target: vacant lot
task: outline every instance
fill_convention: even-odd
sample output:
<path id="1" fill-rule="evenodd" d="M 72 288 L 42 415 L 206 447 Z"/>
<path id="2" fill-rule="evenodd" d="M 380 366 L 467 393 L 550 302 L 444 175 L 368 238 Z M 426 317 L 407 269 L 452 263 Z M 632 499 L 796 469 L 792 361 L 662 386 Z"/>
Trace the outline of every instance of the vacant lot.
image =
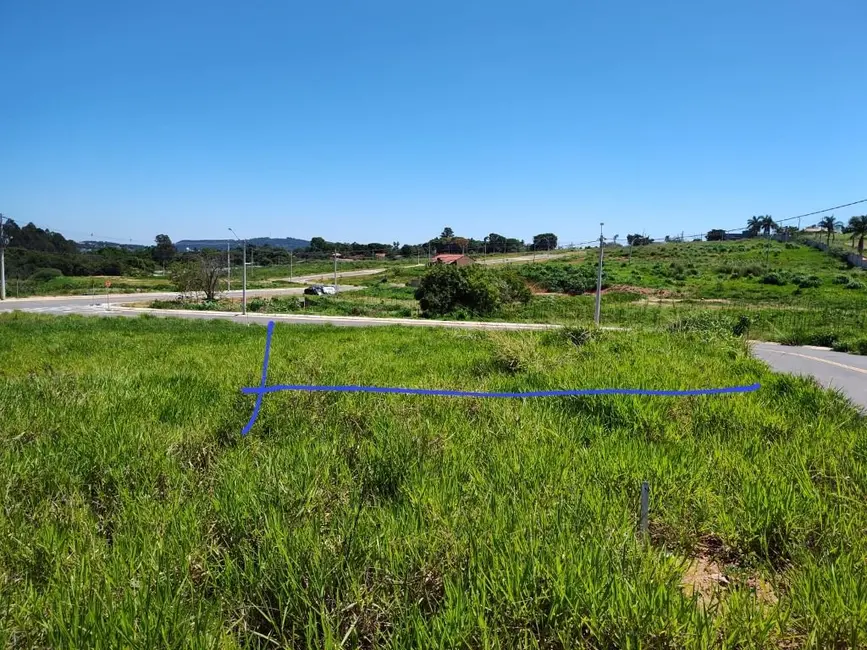
<path id="1" fill-rule="evenodd" d="M 503 400 L 309 393 L 270 394 L 250 435 L 240 436 L 254 402 L 238 390 L 259 381 L 265 328 L 156 319 L 50 319 L 11 314 L 0 318 L 0 475 L 4 484 L 0 520 L 0 644 L 27 647 L 474 647 L 853 647 L 867 644 L 867 425 L 844 400 L 801 379 L 772 375 L 734 338 L 710 333 L 588 336 L 585 331 L 517 335 L 400 329 L 276 328 L 269 378 L 272 383 L 358 384 L 513 391 L 590 387 L 697 388 L 762 382 L 758 394 L 691 398 L 612 397 Z M 635 533 L 641 480 L 651 484 L 650 535 L 644 540 Z"/>

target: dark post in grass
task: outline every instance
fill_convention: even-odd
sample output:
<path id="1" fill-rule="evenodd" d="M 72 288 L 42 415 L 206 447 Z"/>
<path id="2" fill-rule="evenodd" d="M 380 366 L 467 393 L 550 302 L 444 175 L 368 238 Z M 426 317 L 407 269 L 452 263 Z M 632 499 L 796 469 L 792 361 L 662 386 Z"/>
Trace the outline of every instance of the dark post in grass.
<path id="1" fill-rule="evenodd" d="M 639 530 L 642 535 L 646 535 L 649 523 L 648 521 L 649 509 L 649 484 L 647 481 L 643 481 L 641 486 L 640 509 L 640 515 Z"/>

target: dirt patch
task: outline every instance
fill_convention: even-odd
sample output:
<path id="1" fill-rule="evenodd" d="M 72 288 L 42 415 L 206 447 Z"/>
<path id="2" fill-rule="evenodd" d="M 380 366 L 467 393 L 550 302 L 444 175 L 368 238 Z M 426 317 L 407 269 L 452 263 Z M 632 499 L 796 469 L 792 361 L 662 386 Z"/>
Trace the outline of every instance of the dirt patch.
<path id="1" fill-rule="evenodd" d="M 681 580 L 682 592 L 688 597 L 697 596 L 700 603 L 707 606 L 715 597 L 723 597 L 726 591 L 736 588 L 745 588 L 752 592 L 759 602 L 769 606 L 777 603 L 778 598 L 771 585 L 764 579 L 756 575 L 747 573 L 735 565 L 723 563 L 718 557 L 718 553 L 724 550 L 716 537 L 697 547 L 697 553 L 689 562 Z"/>
<path id="2" fill-rule="evenodd" d="M 622 284 L 617 285 L 612 285 L 603 291 L 603 293 L 613 292 L 616 293 L 628 293 L 646 296 L 654 296 L 660 298 L 666 298 L 675 295 L 671 291 L 664 289 L 658 289 Z"/>

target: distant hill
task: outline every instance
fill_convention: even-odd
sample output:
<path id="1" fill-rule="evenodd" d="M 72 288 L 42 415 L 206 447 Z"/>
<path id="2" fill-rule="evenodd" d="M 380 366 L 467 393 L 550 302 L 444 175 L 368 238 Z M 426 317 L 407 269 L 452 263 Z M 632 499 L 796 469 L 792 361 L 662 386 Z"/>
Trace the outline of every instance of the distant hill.
<path id="1" fill-rule="evenodd" d="M 105 248 L 114 248 L 132 252 L 136 252 L 145 249 L 146 246 L 134 244 L 127 244 L 105 241 L 79 241 L 81 242 L 76 242 L 79 252 L 85 253 L 92 252 Z"/>
<path id="2" fill-rule="evenodd" d="M 247 240 L 249 244 L 257 246 L 268 246 L 290 250 L 309 247 L 310 241 L 293 238 L 280 238 L 260 237 Z M 220 239 L 222 240 L 181 240 L 174 243 L 179 252 L 183 252 L 187 250 L 199 250 L 207 248 L 221 250 L 226 248 L 227 243 L 231 243 L 235 246 L 241 246 L 236 240 Z"/>

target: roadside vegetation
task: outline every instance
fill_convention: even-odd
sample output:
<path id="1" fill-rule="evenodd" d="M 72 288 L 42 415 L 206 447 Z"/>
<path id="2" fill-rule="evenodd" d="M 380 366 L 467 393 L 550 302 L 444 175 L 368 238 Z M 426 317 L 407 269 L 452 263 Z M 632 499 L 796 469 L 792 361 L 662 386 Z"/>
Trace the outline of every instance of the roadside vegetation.
<path id="1" fill-rule="evenodd" d="M 867 351 L 867 272 L 850 268 L 838 257 L 797 243 L 755 239 L 742 241 L 647 244 L 631 246 L 606 246 L 603 273 L 603 325 L 663 329 L 683 318 L 703 315 L 729 320 L 747 319 L 749 337 L 792 344 L 812 344 L 863 354 Z M 363 290 L 305 301 L 299 297 L 255 299 L 247 306 L 263 313 L 303 312 L 330 315 L 421 317 L 539 322 L 569 325 L 587 325 L 593 320 L 597 249 L 573 252 L 552 261 L 495 265 L 488 267 L 429 267 L 392 263 L 382 266 L 383 274 L 342 278 L 339 283 L 360 286 Z M 193 308 L 239 310 L 238 301 L 192 303 Z M 471 288 L 484 286 L 501 288 L 487 292 Z M 153 306 L 180 307 L 185 305 L 175 302 Z M 529 295 L 519 287 L 519 279 L 531 290 Z M 485 278 L 481 283 L 469 283 L 470 278 Z"/>
<path id="2" fill-rule="evenodd" d="M 0 644 L 7 647 L 589 647 L 863 647 L 867 642 L 867 508 L 867 423 L 840 394 L 821 389 L 807 379 L 774 374 L 749 355 L 733 324 L 696 318 L 644 336 L 576 327 L 541 333 L 495 333 L 399 328 L 352 329 L 277 325 L 272 347 L 269 383 L 346 384 L 517 391 L 565 388 L 634 387 L 679 389 L 762 383 L 758 393 L 696 398 L 602 397 L 499 400 L 321 393 L 269 394 L 252 433 L 240 436 L 255 401 L 238 390 L 259 382 L 265 334 L 263 327 L 166 319 L 51 318 L 20 314 L 0 315 L 0 474 L 4 482 L 0 527 Z M 651 484 L 649 534 L 637 533 L 640 484 Z"/>

